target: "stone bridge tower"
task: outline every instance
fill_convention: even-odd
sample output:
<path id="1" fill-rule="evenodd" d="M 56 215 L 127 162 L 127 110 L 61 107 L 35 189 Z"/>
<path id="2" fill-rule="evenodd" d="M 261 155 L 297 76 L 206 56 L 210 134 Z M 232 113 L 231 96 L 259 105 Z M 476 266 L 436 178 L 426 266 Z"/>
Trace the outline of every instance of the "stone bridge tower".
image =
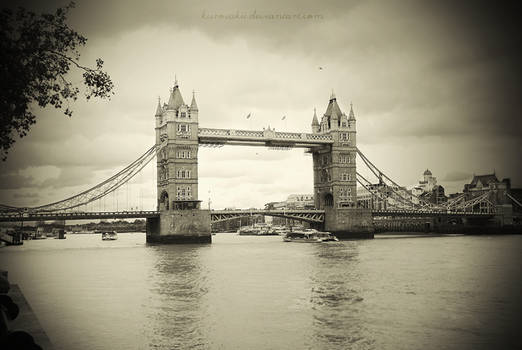
<path id="1" fill-rule="evenodd" d="M 170 93 L 168 103 L 162 105 L 158 100 L 155 116 L 156 125 L 157 165 L 157 201 L 160 218 L 147 219 L 147 242 L 170 243 L 202 243 L 211 241 L 210 226 L 210 214 L 208 210 L 200 210 L 200 202 L 198 198 L 198 108 L 194 94 L 190 106 L 185 104 L 176 79 Z"/>
<path id="2" fill-rule="evenodd" d="M 315 110 L 312 122 L 312 133 L 329 134 L 334 141 L 332 145 L 312 150 L 313 158 L 314 184 L 314 202 L 316 208 L 325 210 L 325 216 L 324 229 L 333 233 L 340 238 L 373 238 L 373 227 L 371 214 L 369 210 L 357 207 L 356 148 L 356 121 L 352 104 L 348 116 L 342 112 L 338 104 L 333 91 L 326 110 L 319 123 Z"/>

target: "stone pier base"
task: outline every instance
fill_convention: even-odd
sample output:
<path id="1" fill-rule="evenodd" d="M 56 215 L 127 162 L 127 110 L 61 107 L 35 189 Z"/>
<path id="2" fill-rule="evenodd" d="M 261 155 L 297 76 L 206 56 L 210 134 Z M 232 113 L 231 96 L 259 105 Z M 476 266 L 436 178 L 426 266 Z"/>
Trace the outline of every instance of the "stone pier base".
<path id="1" fill-rule="evenodd" d="M 373 218 L 370 209 L 354 208 L 343 208 L 333 209 L 325 209 L 325 219 L 324 230 L 330 232 L 340 239 L 370 239 L 374 238 L 374 231 Z"/>
<path id="2" fill-rule="evenodd" d="M 171 244 L 204 243 L 211 243 L 210 218 L 210 211 L 206 210 L 192 209 L 194 210 L 166 210 L 161 212 L 159 218 L 148 218 L 146 227 L 147 229 L 146 239 L 147 243 Z"/>
<path id="3" fill-rule="evenodd" d="M 328 231 L 330 232 L 339 239 L 373 239 L 374 237 L 374 233 L 372 232 L 363 232 L 343 231 Z"/>

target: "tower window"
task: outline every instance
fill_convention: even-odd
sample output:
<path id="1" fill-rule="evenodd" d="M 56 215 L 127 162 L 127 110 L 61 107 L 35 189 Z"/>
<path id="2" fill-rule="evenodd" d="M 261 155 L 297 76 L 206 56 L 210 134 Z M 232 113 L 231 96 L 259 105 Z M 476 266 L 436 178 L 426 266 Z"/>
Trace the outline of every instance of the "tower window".
<path id="1" fill-rule="evenodd" d="M 350 155 L 348 154 L 340 154 L 339 157 L 339 163 L 344 163 L 342 164 L 350 163 Z"/>
<path id="2" fill-rule="evenodd" d="M 180 115 L 181 118 L 185 118 L 186 117 L 186 113 L 185 112 L 181 112 Z"/>
<path id="3" fill-rule="evenodd" d="M 341 176 L 341 181 L 351 181 L 351 174 L 346 173 L 342 173 Z"/>
<path id="4" fill-rule="evenodd" d="M 322 163 L 323 165 L 327 165 L 328 163 L 328 155 L 323 155 L 322 159 Z"/>
<path id="5" fill-rule="evenodd" d="M 177 172 L 177 177 L 180 178 L 190 178 L 191 174 L 191 172 L 190 170 L 180 169 Z"/>
<path id="6" fill-rule="evenodd" d="M 177 186 L 177 196 L 176 196 L 178 200 L 183 200 L 190 199 L 192 198 L 191 187 L 192 186 Z"/>
<path id="7" fill-rule="evenodd" d="M 184 159 L 190 159 L 191 157 L 191 151 L 188 151 L 185 150 L 181 151 L 177 151 L 177 158 Z"/>
<path id="8" fill-rule="evenodd" d="M 178 124 L 178 132 L 189 132 L 190 130 L 190 125 L 186 124 Z"/>

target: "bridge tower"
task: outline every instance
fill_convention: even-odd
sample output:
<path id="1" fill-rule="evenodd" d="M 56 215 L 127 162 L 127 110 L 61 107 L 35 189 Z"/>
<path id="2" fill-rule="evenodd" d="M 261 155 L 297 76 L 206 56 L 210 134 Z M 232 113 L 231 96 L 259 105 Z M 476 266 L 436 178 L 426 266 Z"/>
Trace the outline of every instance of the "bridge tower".
<path id="1" fill-rule="evenodd" d="M 198 108 L 194 93 L 190 106 L 185 104 L 176 79 L 170 93 L 168 103 L 161 105 L 159 99 L 155 115 L 156 126 L 157 164 L 157 205 L 160 212 L 160 217 L 147 219 L 147 242 L 154 243 L 211 243 L 210 222 L 210 212 L 206 210 L 201 210 L 198 198 Z"/>
<path id="2" fill-rule="evenodd" d="M 330 134 L 334 142 L 332 145 L 312 149 L 314 178 L 314 203 L 316 208 L 325 210 L 325 216 L 324 229 L 333 233 L 340 238 L 373 238 L 373 222 L 370 210 L 357 207 L 356 155 L 356 121 L 352 104 L 348 116 L 342 112 L 337 102 L 335 94 L 332 92 L 327 108 L 319 123 L 315 110 L 312 122 L 312 132 L 320 134 Z"/>

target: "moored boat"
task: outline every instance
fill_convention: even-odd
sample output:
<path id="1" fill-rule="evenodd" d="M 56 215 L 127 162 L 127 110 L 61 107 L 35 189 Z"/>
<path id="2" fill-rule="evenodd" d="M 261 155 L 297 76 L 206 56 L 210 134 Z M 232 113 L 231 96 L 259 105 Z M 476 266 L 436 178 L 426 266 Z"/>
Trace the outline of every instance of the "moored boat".
<path id="1" fill-rule="evenodd" d="M 273 230 L 270 226 L 263 223 L 258 223 L 251 226 L 246 226 L 240 227 L 240 229 L 236 232 L 240 235 L 248 235 L 261 236 L 274 235 L 278 235 L 278 233 Z"/>
<path id="2" fill-rule="evenodd" d="M 112 231 L 110 232 L 103 232 L 102 235 L 102 240 L 117 240 L 117 235 L 116 231 Z"/>
<path id="3" fill-rule="evenodd" d="M 322 232 L 312 229 L 302 230 L 289 232 L 283 236 L 283 240 L 286 242 L 311 243 L 319 243 L 331 241 L 339 241 L 337 237 L 328 232 Z"/>

